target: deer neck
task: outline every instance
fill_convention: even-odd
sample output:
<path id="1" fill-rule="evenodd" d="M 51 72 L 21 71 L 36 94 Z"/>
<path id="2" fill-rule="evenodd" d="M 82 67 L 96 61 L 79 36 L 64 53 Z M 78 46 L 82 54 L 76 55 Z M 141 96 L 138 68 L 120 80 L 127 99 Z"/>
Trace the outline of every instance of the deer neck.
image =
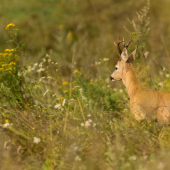
<path id="1" fill-rule="evenodd" d="M 141 85 L 139 81 L 138 76 L 137 76 L 132 64 L 130 63 L 129 62 L 126 66 L 126 67 L 123 72 L 123 76 L 122 80 L 125 86 L 126 87 L 130 97 L 132 97 L 132 96 L 136 91 L 137 90 L 141 88 Z"/>

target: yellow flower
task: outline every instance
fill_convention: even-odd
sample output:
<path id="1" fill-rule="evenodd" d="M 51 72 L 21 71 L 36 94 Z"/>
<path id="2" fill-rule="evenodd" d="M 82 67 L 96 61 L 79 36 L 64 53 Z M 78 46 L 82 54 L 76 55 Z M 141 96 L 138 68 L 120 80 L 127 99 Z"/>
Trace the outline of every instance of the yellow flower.
<path id="1" fill-rule="evenodd" d="M 94 82 L 90 82 L 91 85 L 94 85 Z"/>
<path id="2" fill-rule="evenodd" d="M 8 65 L 16 65 L 16 63 L 14 62 L 12 62 Z"/>
<path id="3" fill-rule="evenodd" d="M 70 83 L 66 82 L 63 82 L 63 85 L 68 85 Z"/>
<path id="4" fill-rule="evenodd" d="M 73 34 L 72 32 L 68 32 L 67 37 L 68 40 L 71 41 L 74 39 Z"/>
<path id="5" fill-rule="evenodd" d="M 3 67 L 7 66 L 7 64 L 2 64 L 2 68 Z"/>
<path id="6" fill-rule="evenodd" d="M 9 120 L 7 119 L 4 120 L 6 121 L 4 122 L 9 123 Z"/>
<path id="7" fill-rule="evenodd" d="M 15 24 L 11 23 L 7 25 L 6 28 L 7 29 L 10 27 L 15 27 Z"/>
<path id="8" fill-rule="evenodd" d="M 137 35 L 137 32 L 132 32 L 132 35 Z"/>
<path id="9" fill-rule="evenodd" d="M 64 97 L 61 97 L 60 100 L 63 101 L 64 99 Z"/>
<path id="10" fill-rule="evenodd" d="M 65 90 L 64 93 L 68 93 L 68 90 Z"/>
<path id="11" fill-rule="evenodd" d="M 74 74 L 79 73 L 79 72 L 80 71 L 76 70 L 75 69 Z"/>
<path id="12" fill-rule="evenodd" d="M 3 51 L 8 52 L 9 52 L 9 49 L 6 49 Z"/>
<path id="13" fill-rule="evenodd" d="M 8 56 L 8 52 L 12 52 L 15 50 L 13 49 L 7 49 L 3 50 L 5 51 Z M 13 53 L 9 53 L 11 54 Z"/>

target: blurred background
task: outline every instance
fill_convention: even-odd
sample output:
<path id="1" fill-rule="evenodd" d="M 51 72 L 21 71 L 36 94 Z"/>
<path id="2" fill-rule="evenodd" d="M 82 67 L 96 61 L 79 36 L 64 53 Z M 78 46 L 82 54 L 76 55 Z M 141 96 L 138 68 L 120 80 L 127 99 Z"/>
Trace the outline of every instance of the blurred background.
<path id="1" fill-rule="evenodd" d="M 60 61 L 63 76 L 67 76 L 70 74 L 70 70 L 73 52 L 73 48 L 75 51 L 75 57 L 76 67 L 79 69 L 83 69 L 88 73 L 95 73 L 94 63 L 102 58 L 109 58 L 108 66 L 110 73 L 114 70 L 114 65 L 117 61 L 117 52 L 113 41 L 117 41 L 118 37 L 123 38 L 128 42 L 130 33 L 137 32 L 129 21 L 138 21 L 138 16 L 136 12 L 142 11 L 143 7 L 147 6 L 148 0 L 104 0 L 88 0 L 84 1 L 76 0 L 31 0 L 27 1 L 9 0 L 11 1 L 1 0 L 0 13 L 0 51 L 2 51 L 10 45 L 6 43 L 8 36 L 7 32 L 5 29 L 7 24 L 14 23 L 18 29 L 20 40 L 25 43 L 27 55 L 23 62 L 26 63 L 34 62 L 38 59 L 42 58 L 46 53 L 51 54 L 54 60 Z M 151 18 L 147 26 L 150 30 L 147 35 L 143 36 L 144 50 L 149 52 L 148 59 L 149 65 L 154 63 L 151 70 L 156 67 L 156 70 L 161 67 L 161 64 L 166 67 L 170 66 L 167 62 L 169 55 L 169 38 L 170 34 L 169 19 L 170 11 L 169 13 L 170 1 L 168 0 L 161 0 L 161 4 L 159 0 L 150 1 L 150 8 L 146 14 L 145 19 Z M 130 48 L 134 49 L 135 45 L 141 46 L 140 38 L 138 42 L 133 43 Z"/>
<path id="2" fill-rule="evenodd" d="M 130 54 L 138 45 L 138 51 L 134 65 L 142 84 L 146 87 L 163 91 L 170 91 L 170 72 L 169 68 L 170 62 L 170 0 L 156 0 L 152 1 L 144 0 L 88 0 L 84 1 L 78 0 L 0 0 L 0 54 L 6 49 L 12 49 L 17 47 L 6 41 L 10 39 L 6 26 L 10 23 L 16 24 L 14 29 L 18 29 L 18 41 L 25 43 L 24 52 L 17 51 L 17 55 L 24 54 L 18 57 L 24 67 L 19 66 L 15 76 L 8 76 L 12 73 L 5 74 L 8 70 L 1 71 L 4 79 L 0 79 L 1 102 L 0 109 L 0 124 L 2 135 L 0 142 L 0 162 L 0 169 L 26 169 L 30 170 L 39 169 L 43 170 L 56 169 L 78 170 L 93 169 L 105 169 L 109 170 L 118 169 L 124 170 L 141 169 L 169 169 L 170 141 L 170 126 L 161 126 L 155 121 L 138 122 L 134 120 L 129 107 L 129 96 L 122 82 L 111 82 L 108 77 L 115 69 L 115 65 L 119 58 L 114 42 L 124 37 L 127 44 L 131 35 L 133 40 L 128 49 Z M 21 90 L 14 93 L 18 98 L 12 97 L 9 89 L 15 85 Z M 7 80 L 10 85 L 3 86 Z M 25 81 L 16 78 L 24 77 Z M 21 99 L 21 104 L 15 99 Z M 8 59 L 5 54 L 4 60 Z"/>

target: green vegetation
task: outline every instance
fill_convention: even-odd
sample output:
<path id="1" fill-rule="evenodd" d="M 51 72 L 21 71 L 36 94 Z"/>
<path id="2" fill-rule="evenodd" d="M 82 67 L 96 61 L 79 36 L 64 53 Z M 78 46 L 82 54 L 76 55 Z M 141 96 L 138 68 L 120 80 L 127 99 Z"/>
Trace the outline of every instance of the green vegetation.
<path id="1" fill-rule="evenodd" d="M 162 126 L 153 120 L 138 122 L 134 119 L 129 107 L 129 97 L 125 88 L 121 82 L 110 82 L 109 77 L 114 69 L 114 65 L 117 61 L 118 57 L 114 42 L 120 37 L 128 41 L 131 34 L 133 38 L 129 51 L 138 46 L 138 51 L 135 68 L 144 86 L 170 92 L 169 47 L 169 10 L 170 4 L 168 0 L 157 1 L 151 2 L 143 0 L 138 2 L 134 0 L 129 1 L 107 0 L 89 0 L 84 2 L 77 0 L 38 0 L 22 1 L 14 0 L 8 1 L 2 0 L 0 8 L 1 23 L 0 32 L 0 102 L 0 125 L 1 129 L 0 146 L 0 169 L 5 170 L 11 169 L 24 170 L 51 170 L 55 169 L 68 170 L 115 170 L 146 170 L 155 169 L 162 170 L 169 169 L 170 141 L 170 125 Z"/>

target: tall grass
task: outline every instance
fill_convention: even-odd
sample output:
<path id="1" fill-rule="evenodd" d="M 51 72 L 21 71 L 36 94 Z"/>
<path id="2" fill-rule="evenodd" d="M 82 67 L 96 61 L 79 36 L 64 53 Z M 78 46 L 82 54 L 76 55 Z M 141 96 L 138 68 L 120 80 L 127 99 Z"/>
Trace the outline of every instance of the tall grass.
<path id="1" fill-rule="evenodd" d="M 119 82 L 114 84 L 109 81 L 110 72 L 114 70 L 114 64 L 117 59 L 117 55 L 113 46 L 113 39 L 118 39 L 118 34 L 122 35 L 125 31 L 123 27 L 125 25 L 130 30 L 130 24 L 126 20 L 128 12 L 130 17 L 137 18 L 137 16 L 129 12 L 129 8 L 136 4 L 136 8 L 133 13 L 144 4 L 143 1 L 137 3 L 136 1 L 127 2 L 109 1 L 102 1 L 90 0 L 81 5 L 79 1 L 57 1 L 38 1 L 38 5 L 34 3 L 34 8 L 32 8 L 33 1 L 31 0 L 28 7 L 31 7 L 27 12 L 32 14 L 26 17 L 21 11 L 24 8 L 28 9 L 23 1 L 19 6 L 22 8 L 14 15 L 21 17 L 17 19 L 19 29 L 10 33 L 10 40 L 11 44 L 7 44 L 8 53 L 1 56 L 8 56 L 11 51 L 12 61 L 5 57 L 1 58 L 7 67 L 18 70 L 10 73 L 6 68 L 3 73 L 3 79 L 0 79 L 1 87 L 0 121 L 1 133 L 0 148 L 1 154 L 0 165 L 0 169 L 4 170 L 9 169 L 25 169 L 32 170 L 39 169 L 43 170 L 58 169 L 88 170 L 103 169 L 111 170 L 114 169 L 127 170 L 168 169 L 170 165 L 168 160 L 170 152 L 170 148 L 169 139 L 170 135 L 169 125 L 161 126 L 155 121 L 149 121 L 137 122 L 131 114 L 129 106 L 129 97 L 125 88 Z M 150 63 L 160 56 L 156 52 L 157 42 L 151 45 L 152 36 L 148 34 L 148 26 L 152 33 L 152 21 L 149 26 L 147 20 L 143 19 L 143 25 L 136 21 L 137 34 L 132 34 L 140 41 L 133 41 L 132 48 L 136 45 L 141 46 L 141 50 L 138 59 L 135 64 L 140 77 L 143 83 L 147 86 L 151 76 L 152 82 L 151 87 L 168 91 L 170 78 L 168 69 L 165 65 L 162 70 L 158 68 L 159 74 L 153 77 Z M 150 3 L 144 5 L 149 7 L 144 11 L 137 15 L 143 15 L 147 18 Z M 10 66 L 14 59 L 17 59 L 15 67 Z M 12 15 L 8 11 L 8 19 L 13 20 Z M 26 48 L 20 41 L 22 38 L 26 43 Z M 161 53 L 162 61 L 168 57 Z M 157 4 L 151 1 L 151 15 L 153 11 L 152 5 Z M 148 56 L 141 55 L 148 51 L 150 52 Z M 7 5 L 7 1 L 4 1 L 4 10 Z M 9 74 L 13 76 L 14 80 L 7 76 Z M 41 8 L 44 4 L 47 4 L 44 9 Z M 7 34 L 4 34 L 4 39 L 7 39 Z M 13 1 L 15 9 L 17 4 Z M 126 33 L 125 39 L 130 35 Z M 48 10 L 55 8 L 59 10 Z M 9 51 L 11 47 L 15 50 Z M 28 34 L 32 29 L 32 34 Z M 41 7 L 40 13 L 37 12 Z M 154 49 L 150 48 L 155 45 Z M 9 5 L 9 9 L 13 8 Z"/>

